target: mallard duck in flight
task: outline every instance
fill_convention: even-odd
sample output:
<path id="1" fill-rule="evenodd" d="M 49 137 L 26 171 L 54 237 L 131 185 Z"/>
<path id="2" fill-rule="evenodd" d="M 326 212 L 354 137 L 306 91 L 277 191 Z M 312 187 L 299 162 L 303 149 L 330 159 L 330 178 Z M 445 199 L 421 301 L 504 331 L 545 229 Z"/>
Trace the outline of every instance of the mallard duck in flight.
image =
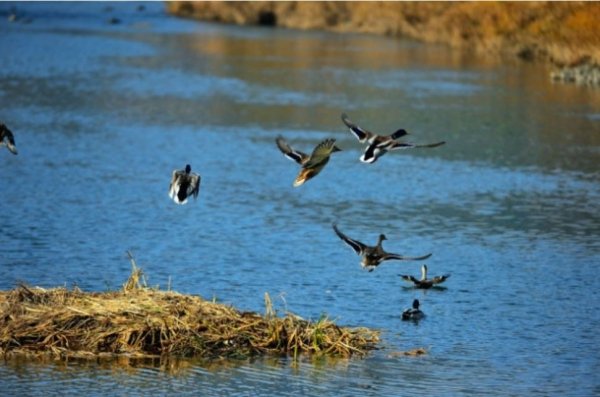
<path id="1" fill-rule="evenodd" d="M 420 303 L 418 299 L 414 299 L 412 306 L 412 308 L 407 309 L 403 311 L 402 316 L 402 320 L 414 320 L 416 321 L 421 319 L 426 316 L 425 315 L 419 308 L 420 307 Z"/>
<path id="2" fill-rule="evenodd" d="M 198 174 L 191 172 L 191 167 L 188 163 L 184 170 L 175 170 L 173 171 L 169 189 L 169 195 L 175 203 L 183 205 L 186 204 L 189 196 L 197 197 L 199 193 L 201 178 Z"/>
<path id="3" fill-rule="evenodd" d="M 425 263 L 421 268 L 422 275 L 420 280 L 416 278 L 411 275 L 400 275 L 404 280 L 414 283 L 415 288 L 424 289 L 428 289 L 442 283 L 451 276 L 448 274 L 440 276 L 436 276 L 430 279 L 427 279 L 427 273 L 428 269 Z"/>
<path id="4" fill-rule="evenodd" d="M 288 158 L 301 165 L 301 169 L 293 184 L 294 188 L 301 185 L 318 174 L 323 169 L 330 159 L 330 155 L 334 152 L 341 151 L 335 144 L 335 139 L 325 139 L 317 145 L 310 156 L 300 151 L 294 149 L 285 141 L 283 137 L 279 136 L 276 139 L 277 145 L 281 152 Z"/>
<path id="5" fill-rule="evenodd" d="M 360 159 L 361 162 L 370 163 L 374 163 L 378 158 L 382 156 L 388 151 L 393 150 L 419 148 L 433 148 L 445 144 L 445 141 L 442 141 L 430 144 L 416 144 L 404 142 L 400 142 L 395 140 L 409 134 L 406 130 L 400 129 L 387 136 L 379 135 L 364 129 L 352 122 L 344 112 L 340 117 L 345 125 L 349 128 L 351 132 L 360 142 L 368 145 Z"/>
<path id="6" fill-rule="evenodd" d="M 19 154 L 18 153 L 17 149 L 16 149 L 14 137 L 13 133 L 8 128 L 5 124 L 1 123 L 0 124 L 0 147 L 6 145 L 9 151 L 15 155 Z"/>
<path id="7" fill-rule="evenodd" d="M 345 235 L 338 229 L 336 224 L 332 224 L 333 228 L 338 237 L 344 241 L 348 245 L 361 257 L 361 267 L 366 269 L 370 272 L 374 270 L 379 265 L 384 261 L 389 260 L 423 260 L 428 258 L 432 255 L 431 253 L 420 257 L 408 257 L 397 254 L 387 252 L 383 249 L 382 244 L 383 240 L 387 240 L 385 234 L 380 234 L 378 240 L 377 245 L 373 246 L 369 246 L 357 240 L 352 239 Z"/>

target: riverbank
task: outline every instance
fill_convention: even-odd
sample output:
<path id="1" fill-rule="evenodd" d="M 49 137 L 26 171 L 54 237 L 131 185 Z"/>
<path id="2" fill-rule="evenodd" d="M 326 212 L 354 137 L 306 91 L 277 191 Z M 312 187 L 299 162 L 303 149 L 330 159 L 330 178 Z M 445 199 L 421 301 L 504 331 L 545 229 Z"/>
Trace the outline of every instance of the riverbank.
<path id="1" fill-rule="evenodd" d="M 243 312 L 227 305 L 171 291 L 161 291 L 140 285 L 141 270 L 134 267 L 132 275 L 120 291 L 104 292 L 84 292 L 76 288 L 70 290 L 63 288 L 44 289 L 21 285 L 10 291 L 0 291 L 0 356 L 8 357 L 21 355 L 30 356 L 69 358 L 126 357 L 145 358 L 169 356 L 203 358 L 209 360 L 226 358 L 241 359 L 265 354 L 297 356 L 302 353 L 344 357 L 363 355 L 376 348 L 380 332 L 362 328 L 341 327 L 324 317 L 315 322 L 303 319 L 290 313 L 278 318 L 272 307 L 269 296 L 265 294 L 266 313 Z"/>
<path id="2" fill-rule="evenodd" d="M 203 20 L 244 25 L 262 25 L 301 29 L 318 29 L 342 32 L 357 32 L 409 38 L 428 43 L 442 43 L 458 49 L 478 52 L 493 56 L 508 55 L 527 61 L 549 62 L 553 69 L 552 79 L 600 85 L 600 28 L 597 22 L 600 18 L 600 3 L 592 2 L 343 2 L 266 2 L 167 2 L 167 10 L 175 15 Z M 573 75 L 586 75 L 575 80 Z"/>

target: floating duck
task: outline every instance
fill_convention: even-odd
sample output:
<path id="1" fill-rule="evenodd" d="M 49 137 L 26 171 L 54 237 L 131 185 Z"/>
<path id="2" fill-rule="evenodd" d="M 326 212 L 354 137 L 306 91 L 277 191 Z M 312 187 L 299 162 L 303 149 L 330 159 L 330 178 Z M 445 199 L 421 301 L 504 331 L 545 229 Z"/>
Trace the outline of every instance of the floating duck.
<path id="1" fill-rule="evenodd" d="M 184 170 L 175 170 L 173 171 L 169 189 L 169 195 L 175 203 L 183 205 L 186 204 L 189 196 L 198 197 L 201 180 L 201 178 L 198 174 L 191 172 L 191 167 L 188 163 Z"/>
<path id="2" fill-rule="evenodd" d="M 348 245 L 361 257 L 361 267 L 366 269 L 370 272 L 374 270 L 379 265 L 384 261 L 389 260 L 423 260 L 429 258 L 432 254 L 430 253 L 426 255 L 418 257 L 408 257 L 392 253 L 389 253 L 384 250 L 382 246 L 382 242 L 387 239 L 384 234 L 380 234 L 376 246 L 369 246 L 359 241 L 350 238 L 344 234 L 338 229 L 336 224 L 333 224 L 333 228 L 338 237 L 344 241 Z"/>
<path id="3" fill-rule="evenodd" d="M 427 279 L 427 272 L 428 270 L 427 265 L 423 264 L 421 268 L 422 275 L 420 280 L 416 278 L 411 275 L 400 275 L 405 280 L 413 283 L 416 288 L 424 289 L 428 289 L 438 284 L 442 283 L 451 276 L 448 274 L 440 276 L 436 276 L 431 279 Z"/>
<path id="4" fill-rule="evenodd" d="M 330 155 L 334 152 L 341 151 L 335 144 L 335 139 L 326 139 L 317 145 L 310 156 L 300 151 L 294 149 L 285 141 L 283 137 L 279 136 L 276 139 L 277 146 L 285 156 L 301 165 L 301 169 L 293 184 L 294 188 L 303 184 L 310 179 L 314 177 L 323 169 L 330 159 Z"/>
<path id="5" fill-rule="evenodd" d="M 404 142 L 400 142 L 395 140 L 409 134 L 406 130 L 400 129 L 387 136 L 379 135 L 364 129 L 352 122 L 344 112 L 341 117 L 341 119 L 359 141 L 368 145 L 360 159 L 361 162 L 370 163 L 374 163 L 378 158 L 382 156 L 388 151 L 401 149 L 424 148 L 433 148 L 445 144 L 445 141 L 442 141 L 430 144 L 416 144 Z"/>
<path id="6" fill-rule="evenodd" d="M 412 308 L 406 309 L 402 314 L 402 320 L 413 320 L 417 321 L 425 317 L 425 314 L 419 309 L 420 303 L 418 299 L 414 299 L 412 306 Z"/>
<path id="7" fill-rule="evenodd" d="M 15 145 L 14 135 L 13 134 L 4 123 L 0 123 L 0 147 L 6 145 L 9 151 L 15 155 L 19 154 L 18 153 L 18 152 Z"/>

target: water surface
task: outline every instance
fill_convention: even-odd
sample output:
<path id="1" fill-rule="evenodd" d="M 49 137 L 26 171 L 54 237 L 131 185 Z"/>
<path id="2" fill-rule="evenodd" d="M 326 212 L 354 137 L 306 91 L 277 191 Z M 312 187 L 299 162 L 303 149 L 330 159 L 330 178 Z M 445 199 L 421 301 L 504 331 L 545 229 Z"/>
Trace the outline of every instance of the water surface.
<path id="1" fill-rule="evenodd" d="M 15 132 L 19 156 L 2 149 L 0 289 L 11 289 L 20 281 L 44 287 L 67 285 L 97 291 L 119 288 L 131 270 L 125 251 L 131 249 L 153 285 L 217 299 L 245 310 L 264 311 L 263 294 L 268 291 L 278 309 L 317 320 L 324 312 L 343 325 L 366 326 L 383 330 L 381 349 L 363 360 L 303 360 L 296 366 L 283 357 L 214 367 L 192 362 L 177 365 L 175 371 L 161 363 L 120 366 L 77 362 L 66 364 L 10 362 L 0 367 L 0 386 L 19 395 L 64 394 L 64 390 L 87 395 L 187 394 L 290 395 L 433 395 L 600 395 L 599 298 L 593 282 L 600 260 L 600 90 L 550 83 L 546 67 L 503 59 L 489 60 L 439 47 L 374 36 L 213 25 L 165 16 L 162 4 L 149 4 L 140 12 L 136 3 L 2 3 L 0 10 L 0 118 Z M 398 275 L 419 274 L 420 262 L 388 262 L 370 274 L 362 270 L 354 253 L 330 229 L 334 221 L 347 235 L 372 244 L 380 232 L 387 234 L 386 249 L 408 255 L 434 254 L 427 262 L 432 275 L 451 273 L 444 290 L 414 291 Z M 390 153 L 371 166 L 358 162 L 362 149 L 338 118 L 343 111 L 363 127 L 385 134 L 406 127 L 413 142 L 448 141 L 440 148 Z M 280 134 L 299 150 L 310 151 L 322 138 L 333 137 L 344 151 L 336 153 L 322 173 L 298 189 L 291 186 L 298 167 L 279 153 L 273 139 Z M 166 195 L 171 171 L 188 163 L 203 176 L 199 200 L 177 207 Z M 428 317 L 417 324 L 400 322 L 400 314 L 417 297 Z M 429 353 L 419 358 L 396 357 L 392 353 L 425 346 Z M 13 6 L 21 20 L 7 21 Z"/>

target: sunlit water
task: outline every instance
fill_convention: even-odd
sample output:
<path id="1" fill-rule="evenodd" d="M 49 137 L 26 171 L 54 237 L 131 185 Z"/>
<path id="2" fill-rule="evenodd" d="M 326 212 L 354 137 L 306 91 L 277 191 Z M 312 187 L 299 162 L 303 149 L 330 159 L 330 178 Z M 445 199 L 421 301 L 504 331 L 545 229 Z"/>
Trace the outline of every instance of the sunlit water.
<path id="1" fill-rule="evenodd" d="M 148 276 L 148 284 L 217 299 L 245 310 L 264 311 L 263 293 L 270 293 L 278 309 L 316 320 L 323 312 L 341 324 L 377 328 L 383 332 L 381 348 L 363 360 L 321 361 L 302 360 L 296 367 L 284 357 L 214 366 L 190 362 L 169 369 L 164 363 L 125 366 L 88 363 L 54 364 L 11 361 L 0 367 L 0 389 L 16 395 L 147 395 L 151 394 L 230 395 L 600 395 L 600 299 L 595 282 L 600 259 L 600 90 L 550 83 L 546 67 L 506 59 L 492 61 L 438 47 L 379 37 L 204 24 L 165 16 L 162 4 L 152 3 L 139 12 L 136 4 L 1 3 L 0 8 L 0 118 L 14 131 L 20 155 L 14 156 L 2 147 L 0 289 L 11 289 L 20 281 L 45 287 L 68 285 L 96 291 L 119 288 L 131 271 L 125 251 L 130 249 Z M 334 221 L 349 236 L 374 244 L 379 233 L 387 234 L 386 249 L 408 255 L 434 254 L 427 262 L 432 275 L 451 273 L 444 290 L 412 290 L 398 274 L 419 275 L 420 262 L 388 262 L 369 274 L 360 268 L 357 256 L 330 229 Z M 412 142 L 448 141 L 440 148 L 389 153 L 372 166 L 358 162 L 362 148 L 338 119 L 342 111 L 364 127 L 384 134 L 405 127 Z M 300 150 L 309 151 L 323 138 L 334 137 L 343 151 L 335 154 L 322 173 L 299 188 L 291 187 L 299 167 L 278 152 L 273 140 L 279 133 Z M 176 206 L 167 196 L 171 171 L 188 163 L 203 176 L 200 197 L 184 206 Z M 417 324 L 400 322 L 400 314 L 417 297 L 427 317 Z M 400 357 L 392 353 L 425 346 L 429 354 L 418 358 Z M 16 6 L 20 21 L 8 22 L 11 7 Z"/>

